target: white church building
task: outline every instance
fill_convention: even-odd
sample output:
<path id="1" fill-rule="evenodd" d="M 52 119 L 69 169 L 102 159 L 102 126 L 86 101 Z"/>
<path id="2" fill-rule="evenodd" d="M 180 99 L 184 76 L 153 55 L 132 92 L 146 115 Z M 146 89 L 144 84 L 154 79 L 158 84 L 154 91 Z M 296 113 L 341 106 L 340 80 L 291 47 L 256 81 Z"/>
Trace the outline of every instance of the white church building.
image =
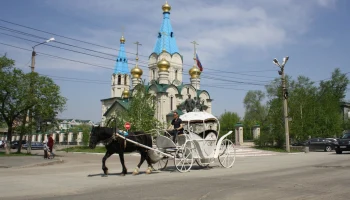
<path id="1" fill-rule="evenodd" d="M 146 87 L 147 91 L 152 95 L 154 100 L 157 102 L 156 106 L 155 117 L 162 123 L 170 121 L 173 117 L 172 113 L 176 111 L 181 115 L 187 111 L 182 106 L 189 96 L 197 102 L 202 105 L 204 112 L 212 113 L 212 100 L 208 92 L 200 88 L 200 79 L 201 71 L 197 64 L 194 56 L 195 61 L 193 66 L 188 72 L 190 76 L 189 83 L 184 83 L 183 74 L 186 73 L 183 69 L 183 57 L 178 49 L 174 33 L 170 21 L 170 13 L 171 7 L 167 2 L 162 6 L 163 14 L 163 20 L 159 31 L 157 35 L 156 42 L 153 50 L 150 54 L 148 64 L 148 73 L 149 81 Z M 102 107 L 102 118 L 101 125 L 105 125 L 106 119 L 113 114 L 115 110 L 120 108 L 127 109 L 133 94 L 133 89 L 142 81 L 143 70 L 136 64 L 130 71 L 128 65 L 128 59 L 125 53 L 125 39 L 122 35 L 120 42 L 119 54 L 116 60 L 115 69 L 111 79 L 111 97 L 106 99 L 101 99 Z M 135 60 L 138 61 L 138 52 Z"/>

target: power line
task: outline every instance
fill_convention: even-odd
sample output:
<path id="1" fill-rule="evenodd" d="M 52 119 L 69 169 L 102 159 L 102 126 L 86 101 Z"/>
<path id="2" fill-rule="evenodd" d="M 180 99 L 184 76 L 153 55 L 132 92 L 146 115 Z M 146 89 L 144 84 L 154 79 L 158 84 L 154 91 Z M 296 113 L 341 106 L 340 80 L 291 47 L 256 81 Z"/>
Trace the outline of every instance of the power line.
<path id="1" fill-rule="evenodd" d="M 77 51 L 68 49 L 55 46 L 48 44 L 43 44 L 51 47 L 52 47 L 66 50 L 90 56 L 101 58 L 109 60 L 114 61 L 114 59 L 110 59 L 103 57 L 90 54 L 89 54 L 82 52 Z M 249 80 L 261 82 L 267 82 L 269 81 L 264 81 L 248 79 L 245 79 L 233 77 L 228 77 L 228 76 L 212 74 L 212 76 L 224 77 L 231 78 L 239 79 L 244 80 Z M 38 42 L 36 41 L 31 40 L 24 38 L 20 38 L 22 37 L 15 36 L 0 32 L 0 34 L 6 35 L 12 37 L 21 39 L 36 43 Z M 142 66 L 140 67 L 146 68 L 146 66 L 139 65 Z M 51 54 L 51 57 L 58 57 L 56 56 L 52 56 Z M 214 77 L 209 77 L 210 79 Z M 205 76 L 202 77 L 205 78 Z M 65 60 L 67 60 L 66 58 Z"/>
<path id="2" fill-rule="evenodd" d="M 84 79 L 76 78 L 66 77 L 50 75 L 40 74 L 40 75 L 48 77 L 52 77 L 53 80 L 63 81 L 74 82 L 88 83 L 95 84 L 106 84 L 110 85 L 110 83 L 106 81 L 94 80 L 88 79 Z M 221 87 L 209 85 L 201 84 L 207 87 L 211 87 L 221 89 L 233 90 L 250 91 L 248 90 L 247 90 L 239 88 L 225 87 Z"/>
<path id="3" fill-rule="evenodd" d="M 69 44 L 57 41 L 53 41 L 60 44 L 62 44 L 67 45 L 73 47 L 78 48 L 89 51 L 115 57 L 115 55 L 102 52 L 85 48 L 74 45 Z M 43 37 L 42 37 L 27 33 L 13 29 L 8 28 L 6 27 L 0 26 L 0 29 L 6 30 L 12 32 L 19 33 L 24 35 L 42 39 L 46 39 Z M 78 53 L 87 55 L 115 61 L 115 59 L 111 59 L 94 55 L 81 52 L 63 48 L 47 44 L 45 45 L 52 47 L 66 50 L 71 51 Z M 238 72 L 228 72 L 220 70 L 215 70 L 213 71 L 218 71 L 221 73 L 232 73 L 249 76 L 264 77 L 269 78 L 273 78 L 271 77 L 263 76 L 259 76 L 247 74 L 245 74 Z M 4 33 L 0 33 L 8 36 L 20 39 L 25 40 L 36 43 L 38 41 L 33 41 L 28 39 L 19 37 L 17 36 L 11 35 Z M 257 71 L 250 71 L 252 72 L 257 72 L 272 71 L 276 71 L 274 70 L 259 70 Z M 148 64 L 148 62 L 140 61 L 139 62 L 141 63 Z M 237 79 L 246 80 L 244 79 L 234 77 Z M 147 68 L 147 66 L 142 66 L 141 64 L 142 67 Z M 219 76 L 220 75 L 212 74 L 213 75 Z M 187 66 L 191 66 L 192 68 L 192 64 Z M 134 63 L 129 63 L 129 62 L 127 63 L 132 64 Z M 207 68 L 210 70 L 213 70 L 211 69 Z M 253 81 L 257 81 L 259 80 L 255 80 Z M 249 71 L 245 71 L 248 72 L 250 72 Z M 248 80 L 250 79 L 245 79 Z"/>
<path id="4" fill-rule="evenodd" d="M 113 68 L 103 66 L 95 64 L 88 63 L 84 62 L 71 59 L 64 58 L 59 56 L 55 56 L 53 55 L 40 52 L 35 52 L 39 55 L 42 55 L 54 58 L 56 58 L 69 61 L 83 64 L 90 65 L 96 67 L 97 67 L 113 70 Z M 27 51 L 32 51 L 32 50 L 20 47 L 18 47 L 13 45 L 2 43 L 0 41 L 0 44 L 7 46 L 8 46 L 19 49 Z"/>
<path id="5" fill-rule="evenodd" d="M 103 68 L 113 70 L 112 68 L 107 67 L 99 65 L 89 63 L 75 60 L 71 59 L 64 58 L 59 56 L 56 56 L 44 53 L 38 52 L 37 51 L 38 55 L 43 55 L 64 60 L 75 62 L 83 64 L 86 64 L 91 66 Z M 252 85 L 263 85 L 261 84 L 247 82 L 237 81 L 221 79 L 216 77 L 210 77 L 202 76 L 203 79 L 217 80 L 230 82 L 233 83 L 241 84 Z M 8 46 L 15 48 L 22 49 L 22 50 L 31 51 L 31 50 L 19 47 L 16 46 L 3 43 L 0 42 L 0 44 Z M 188 76 L 190 76 L 187 74 L 183 74 Z M 150 78 L 150 76 L 146 76 L 149 78 Z"/>
<path id="6" fill-rule="evenodd" d="M 237 81 L 224 79 L 211 76 L 202 76 L 200 77 L 204 79 L 215 80 L 225 82 L 230 85 L 224 85 L 227 86 L 232 86 L 232 83 L 240 85 L 249 85 L 262 86 L 266 86 L 266 84 L 262 84 L 249 82 Z M 113 70 L 113 68 L 108 67 L 96 64 L 93 64 L 81 61 L 71 59 L 44 53 L 38 52 L 37 51 L 38 55 L 47 56 L 53 58 L 69 61 L 78 63 L 92 66 L 106 69 Z M 2 43 L 0 41 L 0 44 L 23 50 L 29 51 L 33 51 L 32 50 L 8 44 Z M 221 77 L 225 77 L 232 78 L 227 76 L 215 75 Z M 208 85 L 206 86 L 214 87 L 216 86 Z M 348 72 L 344 74 L 346 74 L 350 73 L 350 72 Z M 151 77 L 149 76 L 145 76 L 149 78 Z M 259 82 L 263 82 L 265 81 L 261 81 Z M 188 74 L 184 74 L 187 75 L 188 77 Z M 266 81 L 267 83 L 269 82 L 267 81 Z M 323 79 L 326 80 L 328 79 Z M 201 84 L 204 85 L 206 84 Z M 217 85 L 219 84 L 214 84 Z"/>
<path id="7" fill-rule="evenodd" d="M 101 45 L 93 43 L 80 40 L 65 36 L 49 32 L 26 26 L 22 25 L 12 22 L 6 20 L 0 19 L 0 21 L 2 21 L 6 23 L 18 26 L 29 29 L 44 33 L 53 35 L 67 39 L 80 42 L 87 44 L 96 46 L 112 50 L 117 50 L 114 48 L 108 47 Z M 207 70 L 218 71 L 224 73 L 235 73 L 246 76 L 251 76 L 253 75 L 236 72 L 231 72 L 220 70 L 208 68 L 206 68 Z M 139 53 L 139 56 L 148 58 L 150 56 L 140 55 Z M 128 53 L 135 55 L 137 54 L 125 51 L 123 52 Z M 185 64 L 183 63 L 184 66 L 187 66 L 192 67 L 192 65 Z M 255 77 L 261 77 L 270 78 L 272 77 L 262 76 L 257 76 Z M 82 48 L 74 45 L 73 45 L 73 46 L 77 48 Z M 105 54 L 104 52 L 100 52 L 96 51 L 96 52 Z M 140 62 L 146 64 L 148 64 L 145 62 Z M 273 71 L 271 70 L 265 70 L 268 71 Z M 63 44 L 67 44 L 65 43 L 60 43 Z M 250 71 L 246 71 L 244 72 L 248 72 Z M 14 30 L 13 28 L 12 30 Z M 261 70 L 260 72 L 262 72 Z"/>

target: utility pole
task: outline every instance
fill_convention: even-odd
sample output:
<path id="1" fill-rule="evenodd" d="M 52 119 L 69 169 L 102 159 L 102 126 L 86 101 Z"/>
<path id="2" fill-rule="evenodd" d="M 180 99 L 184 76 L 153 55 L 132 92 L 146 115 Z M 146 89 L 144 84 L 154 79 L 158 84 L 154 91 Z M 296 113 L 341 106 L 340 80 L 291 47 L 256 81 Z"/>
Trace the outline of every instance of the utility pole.
<path id="1" fill-rule="evenodd" d="M 284 67 L 287 62 L 289 58 L 288 56 L 284 58 L 283 57 L 283 61 L 282 65 L 280 65 L 277 59 L 273 59 L 273 63 L 279 67 L 282 70 L 278 71 L 279 75 L 281 75 L 282 87 L 283 100 L 284 116 L 285 134 L 286 151 L 289 152 L 290 152 L 289 135 L 289 125 L 288 108 L 287 103 L 288 95 L 288 91 L 287 91 L 285 78 Z"/>
<path id="2" fill-rule="evenodd" d="M 32 47 L 33 51 L 32 49 L 31 65 L 31 69 L 30 86 L 30 95 L 31 101 L 33 100 L 34 90 L 34 83 L 33 76 L 34 78 L 35 60 L 35 56 L 37 55 L 35 51 L 35 47 L 40 45 L 43 44 L 48 43 L 55 40 L 54 38 L 51 38 L 47 40 L 36 45 Z M 28 140 L 28 144 L 27 153 L 31 153 L 31 149 L 32 135 L 33 135 L 32 130 L 33 112 L 33 108 L 30 108 L 29 111 L 29 122 L 30 132 Z"/>
<path id="3" fill-rule="evenodd" d="M 35 49 L 35 45 L 33 48 L 31 60 L 31 68 L 30 85 L 30 100 L 33 100 L 33 94 L 34 90 L 33 85 L 33 80 L 35 65 L 35 58 L 36 54 Z M 29 122 L 30 132 L 28 140 L 28 144 L 27 153 L 31 153 L 31 145 L 33 132 L 32 134 L 32 128 L 33 108 L 30 108 L 29 111 Z"/>

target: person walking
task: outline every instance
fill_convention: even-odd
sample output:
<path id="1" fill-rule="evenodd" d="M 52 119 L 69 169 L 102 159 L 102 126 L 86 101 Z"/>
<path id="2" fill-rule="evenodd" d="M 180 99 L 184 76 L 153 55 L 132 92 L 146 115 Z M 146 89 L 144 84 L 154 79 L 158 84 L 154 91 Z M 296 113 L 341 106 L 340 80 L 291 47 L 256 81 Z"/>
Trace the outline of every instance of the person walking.
<path id="1" fill-rule="evenodd" d="M 52 158 L 56 155 L 53 153 L 53 149 L 54 143 L 52 136 L 52 132 L 51 134 L 49 134 L 47 146 L 49 147 L 49 153 L 52 154 Z"/>
<path id="2" fill-rule="evenodd" d="M 49 146 L 48 148 L 47 143 L 46 139 L 43 143 L 44 147 L 43 146 L 44 154 L 44 159 L 48 159 L 49 155 L 48 156 Z"/>

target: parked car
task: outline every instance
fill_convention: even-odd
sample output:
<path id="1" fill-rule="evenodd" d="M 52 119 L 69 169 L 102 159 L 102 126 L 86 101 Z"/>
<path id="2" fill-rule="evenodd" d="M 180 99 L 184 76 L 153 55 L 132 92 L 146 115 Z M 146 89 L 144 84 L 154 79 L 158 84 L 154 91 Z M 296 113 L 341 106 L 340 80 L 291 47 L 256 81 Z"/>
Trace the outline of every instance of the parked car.
<path id="1" fill-rule="evenodd" d="M 337 141 L 331 139 L 323 138 L 313 138 L 309 140 L 308 140 L 306 144 L 306 146 L 309 146 L 309 149 L 312 150 L 322 150 L 328 152 L 329 152 L 335 149 L 335 144 L 336 146 Z"/>
<path id="2" fill-rule="evenodd" d="M 37 149 L 38 150 L 42 150 L 44 147 L 43 143 L 39 142 L 31 142 L 31 149 L 33 150 Z M 28 143 L 27 143 L 23 145 L 22 146 L 23 149 L 27 149 L 28 147 Z"/>
<path id="3" fill-rule="evenodd" d="M 337 154 L 342 154 L 343 151 L 350 151 L 350 132 L 346 133 L 342 136 L 342 137 L 337 140 L 339 144 L 335 145 L 335 150 Z"/>
<path id="4" fill-rule="evenodd" d="M 12 141 L 11 144 L 11 148 L 13 149 L 17 149 L 18 147 L 18 145 L 22 145 L 27 143 L 26 142 L 26 141 L 23 140 L 21 143 L 21 144 L 18 143 L 20 142 L 18 141 Z"/>
<path id="5" fill-rule="evenodd" d="M 297 141 L 292 143 L 291 145 L 294 146 L 305 146 L 307 144 L 308 140 L 306 141 Z"/>

